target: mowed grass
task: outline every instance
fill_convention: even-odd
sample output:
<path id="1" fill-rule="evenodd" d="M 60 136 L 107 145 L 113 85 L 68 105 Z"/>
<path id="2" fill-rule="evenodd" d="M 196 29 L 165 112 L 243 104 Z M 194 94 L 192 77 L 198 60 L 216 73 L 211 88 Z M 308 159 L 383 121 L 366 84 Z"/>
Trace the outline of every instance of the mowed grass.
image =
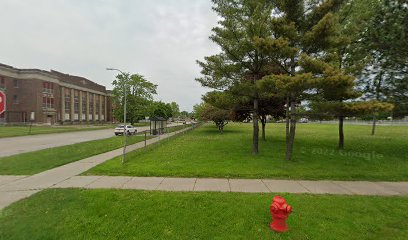
<path id="1" fill-rule="evenodd" d="M 105 139 L 85 142 L 64 146 L 52 148 L 31 152 L 11 156 L 0 158 L 0 175 L 31 175 L 69 163 L 119 148 L 123 147 L 123 137 L 119 136 Z M 136 143 L 144 140 L 144 136 L 139 136 L 130 136 L 127 141 L 128 145 Z"/>
<path id="2" fill-rule="evenodd" d="M 101 190 L 53 189 L 40 192 L 28 199 L 17 202 L 0 212 L 0 239 L 152 239 L 309 239 L 319 240 L 352 239 L 382 239 L 403 240 L 408 239 L 408 198 L 398 197 L 339 196 L 329 195 L 304 195 L 282 194 L 294 209 L 288 220 L 290 229 L 287 233 L 279 234 L 268 229 L 271 219 L 269 208 L 273 194 L 220 193 L 164 192 L 152 192 L 125 190 Z"/>
<path id="3" fill-rule="evenodd" d="M 116 125 L 82 125 L 60 126 L 37 126 L 33 125 L 31 129 L 31 134 L 29 125 L 23 126 L 14 126 L 0 125 L 0 138 L 13 137 L 19 136 L 34 135 L 40 134 L 61 133 L 66 132 L 83 131 L 87 131 L 107 129 L 113 129 Z M 145 126 L 149 125 L 149 123 L 137 123 L 133 126 Z"/>
<path id="4" fill-rule="evenodd" d="M 226 126 L 224 134 L 220 134 L 213 125 L 208 124 L 182 136 L 149 148 L 145 151 L 136 151 L 128 154 L 127 161 L 123 167 L 117 159 L 110 160 L 88 171 L 86 175 L 115 175 L 148 176 L 208 177 L 301 179 L 366 180 L 408 181 L 408 127 L 379 126 L 375 136 L 371 136 L 370 126 L 345 125 L 345 151 L 337 151 L 338 132 L 337 125 L 321 124 L 298 124 L 294 149 L 293 161 L 285 161 L 285 124 L 267 124 L 267 142 L 260 141 L 260 154 L 254 157 L 251 152 L 252 142 L 252 126 L 248 124 L 230 124 Z"/>

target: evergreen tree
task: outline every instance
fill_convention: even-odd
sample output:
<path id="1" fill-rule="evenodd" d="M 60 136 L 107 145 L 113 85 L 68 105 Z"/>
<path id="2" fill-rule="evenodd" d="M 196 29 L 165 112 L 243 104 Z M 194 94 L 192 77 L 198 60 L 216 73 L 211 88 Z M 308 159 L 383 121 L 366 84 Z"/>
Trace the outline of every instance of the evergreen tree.
<path id="1" fill-rule="evenodd" d="M 243 84 L 246 88 L 239 88 L 244 90 L 236 94 L 250 98 L 252 103 L 251 109 L 253 122 L 253 144 L 252 151 L 256 155 L 259 151 L 258 143 L 259 133 L 259 97 L 255 89 L 255 83 L 265 75 L 265 69 L 271 62 L 268 56 L 261 52 L 256 43 L 258 38 L 268 38 L 271 34 L 270 24 L 272 16 L 272 4 L 266 0 L 213 0 L 214 5 L 213 10 L 220 16 L 220 20 L 217 26 L 212 29 L 213 33 L 209 38 L 221 47 L 221 53 L 213 56 L 206 57 L 204 61 L 197 61 L 201 68 L 203 77 L 197 79 L 202 85 L 208 87 L 219 90 L 227 90 L 235 86 Z"/>
<path id="2" fill-rule="evenodd" d="M 349 58 L 350 62 L 360 62 L 363 71 L 359 72 L 359 86 L 364 93 L 363 100 L 373 100 L 385 102 L 389 102 L 395 105 L 394 113 L 394 117 L 402 117 L 408 114 L 408 43 L 407 39 L 408 35 L 408 4 L 406 0 L 385 0 L 377 1 L 371 0 L 367 1 L 359 0 L 354 0 L 357 6 L 364 6 L 371 11 L 364 20 L 365 25 L 361 28 L 356 40 L 350 45 Z M 374 132 L 377 118 L 374 115 L 373 122 L 373 132 Z M 360 18 L 359 14 L 355 14 L 354 20 Z M 368 8 L 373 5 L 375 8 Z M 365 10 L 360 7 L 359 10 Z"/>
<path id="3" fill-rule="evenodd" d="M 340 99 L 347 98 L 343 94 L 348 94 L 350 83 L 354 79 L 340 68 L 338 63 L 339 59 L 337 49 L 344 44 L 344 39 L 339 27 L 339 18 L 337 14 L 343 2 L 331 0 L 323 1 L 291 1 L 271 1 L 276 4 L 273 10 L 274 16 L 271 23 L 273 34 L 267 38 L 257 38 L 257 47 L 269 56 L 286 74 L 273 74 L 266 77 L 259 83 L 259 88 L 268 91 L 276 92 L 282 97 L 286 99 L 286 159 L 291 160 L 296 128 L 297 109 L 302 101 L 311 99 L 313 95 L 322 94 Z"/>

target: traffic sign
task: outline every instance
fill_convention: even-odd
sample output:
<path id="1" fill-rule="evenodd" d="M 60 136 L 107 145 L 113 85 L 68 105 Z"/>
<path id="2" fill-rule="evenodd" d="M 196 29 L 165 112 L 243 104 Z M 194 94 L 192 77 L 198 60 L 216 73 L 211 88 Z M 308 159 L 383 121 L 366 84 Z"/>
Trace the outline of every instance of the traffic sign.
<path id="1" fill-rule="evenodd" d="M 2 91 L 0 91 L 0 114 L 1 114 L 6 111 L 6 96 L 4 92 Z"/>

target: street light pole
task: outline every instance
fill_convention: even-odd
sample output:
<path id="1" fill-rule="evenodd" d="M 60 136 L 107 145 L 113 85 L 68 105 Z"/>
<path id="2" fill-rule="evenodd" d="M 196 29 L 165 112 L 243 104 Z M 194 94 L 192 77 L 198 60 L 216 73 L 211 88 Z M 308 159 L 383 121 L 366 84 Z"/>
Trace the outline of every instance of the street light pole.
<path id="1" fill-rule="evenodd" d="M 122 166 L 124 164 L 126 151 L 127 140 L 126 125 L 126 89 L 126 85 L 128 81 L 128 78 L 126 74 L 120 70 L 119 69 L 111 68 L 106 68 L 106 70 L 111 71 L 117 71 L 121 73 L 124 77 L 123 91 L 124 93 L 124 122 L 123 120 L 124 126 L 123 134 L 124 138 L 124 144 L 122 157 L 121 162 Z"/>

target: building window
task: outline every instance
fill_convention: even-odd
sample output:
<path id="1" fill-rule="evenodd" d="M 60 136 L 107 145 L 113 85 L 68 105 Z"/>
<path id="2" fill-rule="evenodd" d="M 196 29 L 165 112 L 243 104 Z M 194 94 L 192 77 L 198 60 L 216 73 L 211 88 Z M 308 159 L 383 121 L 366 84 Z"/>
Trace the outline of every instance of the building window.
<path id="1" fill-rule="evenodd" d="M 53 94 L 54 92 L 54 87 L 53 83 L 49 82 L 43 82 L 43 93 L 49 94 Z"/>
<path id="2" fill-rule="evenodd" d="M 87 102 L 87 94 L 85 92 L 81 92 L 82 96 L 82 114 L 86 114 Z"/>
<path id="3" fill-rule="evenodd" d="M 19 102 L 18 97 L 19 96 L 15 95 L 13 97 L 13 104 L 18 104 Z"/>
<path id="4" fill-rule="evenodd" d="M 48 93 L 48 82 L 43 82 L 43 93 Z"/>
<path id="5" fill-rule="evenodd" d="M 15 88 L 19 88 L 19 83 L 18 79 L 13 79 L 13 87 Z"/>
<path id="6" fill-rule="evenodd" d="M 89 100 L 89 110 L 90 114 L 93 114 L 94 106 L 94 98 L 93 94 L 89 94 L 90 99 Z"/>
<path id="7" fill-rule="evenodd" d="M 42 107 L 45 108 L 49 108 L 53 109 L 55 107 L 54 104 L 54 99 L 51 95 L 51 97 L 45 96 L 43 96 Z"/>
<path id="8" fill-rule="evenodd" d="M 100 108 L 100 100 L 99 102 L 100 96 L 98 95 L 97 94 L 95 98 L 96 104 L 95 103 L 96 107 L 96 114 L 98 115 L 100 111 L 98 110 L 100 110 L 99 106 Z"/>
<path id="9" fill-rule="evenodd" d="M 74 90 L 74 113 L 79 113 L 79 92 L 78 90 Z"/>
<path id="10" fill-rule="evenodd" d="M 1 76 L 0 79 L 0 88 L 5 88 L 5 78 Z"/>
<path id="11" fill-rule="evenodd" d="M 105 115 L 106 114 L 105 111 L 105 97 L 102 97 L 102 114 Z"/>
<path id="12" fill-rule="evenodd" d="M 70 90 L 66 89 L 65 92 L 65 113 L 70 113 L 71 109 L 71 99 Z"/>

